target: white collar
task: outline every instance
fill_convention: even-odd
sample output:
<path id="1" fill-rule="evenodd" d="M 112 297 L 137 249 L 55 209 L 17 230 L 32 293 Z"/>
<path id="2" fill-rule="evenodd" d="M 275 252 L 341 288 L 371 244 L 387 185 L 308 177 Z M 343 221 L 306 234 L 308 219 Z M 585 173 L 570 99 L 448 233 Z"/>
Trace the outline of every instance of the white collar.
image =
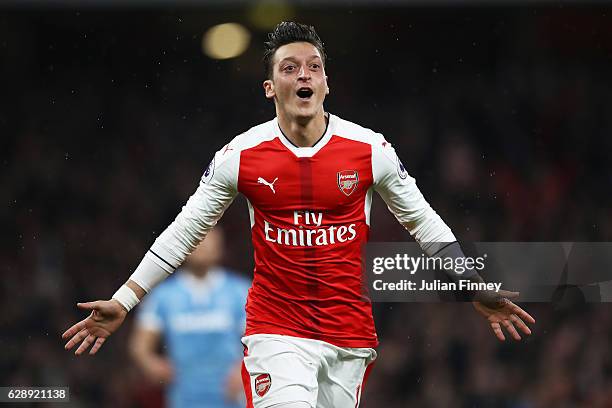
<path id="1" fill-rule="evenodd" d="M 330 113 L 327 114 L 329 115 L 326 129 L 322 137 L 311 147 L 299 147 L 293 144 L 283 133 L 278 122 L 278 118 L 276 117 L 273 124 L 275 131 L 283 145 L 298 157 L 312 157 L 328 143 L 332 136 L 336 121 L 335 116 Z"/>

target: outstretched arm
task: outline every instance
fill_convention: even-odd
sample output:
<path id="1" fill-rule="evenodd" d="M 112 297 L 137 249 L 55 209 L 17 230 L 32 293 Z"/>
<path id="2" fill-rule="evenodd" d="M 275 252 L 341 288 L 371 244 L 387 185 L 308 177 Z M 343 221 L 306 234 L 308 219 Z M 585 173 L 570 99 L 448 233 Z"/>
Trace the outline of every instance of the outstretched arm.
<path id="1" fill-rule="evenodd" d="M 237 194 L 237 179 L 239 156 L 218 151 L 206 170 L 195 193 L 191 196 L 174 221 L 156 240 L 127 282 L 116 292 L 110 300 L 81 303 L 76 304 L 81 309 L 92 312 L 89 316 L 72 326 L 62 335 L 62 339 L 69 339 L 65 346 L 67 350 L 82 342 L 74 354 L 80 355 L 93 344 L 89 353 L 94 354 L 99 350 L 109 336 L 121 326 L 127 314 L 146 294 L 175 270 L 214 226 Z"/>
<path id="2" fill-rule="evenodd" d="M 428 256 L 462 258 L 464 254 L 451 230 L 427 202 L 397 156 L 392 146 L 380 135 L 375 135 L 380 141 L 372 145 L 372 163 L 375 189 L 381 196 L 397 219 L 410 233 Z M 499 292 L 481 291 L 473 294 L 472 300 L 475 309 L 488 320 L 494 333 L 499 340 L 505 340 L 502 326 L 517 340 L 522 339 L 516 328 L 528 335 L 532 333 L 526 323 L 535 323 L 535 319 L 510 300 L 518 297 L 519 293 L 500 290 Z M 452 279 L 469 279 L 475 282 L 485 282 L 473 268 L 458 276 L 454 271 L 446 271 Z"/>

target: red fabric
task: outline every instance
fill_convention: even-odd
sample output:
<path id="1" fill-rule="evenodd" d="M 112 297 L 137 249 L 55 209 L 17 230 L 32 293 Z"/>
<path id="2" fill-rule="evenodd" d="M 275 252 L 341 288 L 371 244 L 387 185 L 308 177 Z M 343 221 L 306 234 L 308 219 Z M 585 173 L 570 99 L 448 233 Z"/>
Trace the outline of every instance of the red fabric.
<path id="1" fill-rule="evenodd" d="M 246 400 L 246 408 L 254 408 L 252 398 L 252 393 L 250 383 L 250 377 L 243 360 L 241 368 L 241 374 Z M 245 346 L 244 353 L 245 358 L 248 354 L 248 350 Z"/>
<path id="2" fill-rule="evenodd" d="M 342 137 L 332 136 L 325 146 L 311 157 L 298 157 L 277 138 L 241 152 L 238 182 L 238 190 L 246 196 L 253 208 L 254 223 L 252 229 L 255 266 L 254 281 L 247 300 L 247 322 L 246 335 L 259 334 L 278 334 L 320 340 L 342 347 L 376 347 L 378 343 L 369 299 L 364 293 L 361 250 L 368 238 L 369 231 L 364 210 L 367 193 L 373 182 L 371 145 Z M 260 178 L 273 185 L 275 189 L 259 181 Z"/>
<path id="3" fill-rule="evenodd" d="M 366 368 L 364 375 L 364 377 L 360 386 L 358 387 L 357 392 L 357 402 L 355 408 L 358 408 L 360 404 L 361 400 L 361 395 L 366 385 L 366 383 L 374 365 L 374 362 L 371 362 Z"/>
<path id="4" fill-rule="evenodd" d="M 371 373 L 372 370 L 375 363 L 374 361 L 367 366 L 365 371 L 361 389 L 363 390 L 363 389 L 366 385 L 368 378 Z"/>

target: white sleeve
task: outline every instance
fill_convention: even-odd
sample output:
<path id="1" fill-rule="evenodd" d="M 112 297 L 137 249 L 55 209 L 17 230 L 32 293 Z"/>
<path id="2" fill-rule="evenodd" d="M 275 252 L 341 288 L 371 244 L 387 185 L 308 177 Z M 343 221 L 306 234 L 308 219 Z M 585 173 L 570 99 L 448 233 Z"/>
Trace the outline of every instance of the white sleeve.
<path id="1" fill-rule="evenodd" d="M 237 188 L 240 152 L 232 149 L 224 149 L 216 153 L 203 175 L 196 191 L 189 199 L 173 222 L 160 234 L 130 278 L 148 292 L 156 285 L 175 270 L 193 250 L 216 224 L 238 193 Z"/>
<path id="2" fill-rule="evenodd" d="M 416 184 L 415 179 L 408 174 L 391 144 L 385 141 L 382 135 L 376 134 L 377 141 L 372 144 L 372 167 L 374 182 L 374 188 L 380 195 L 386 203 L 389 209 L 397 219 L 410 233 L 420 245 L 427 255 L 433 255 L 447 243 L 457 241 L 450 229 L 433 209 L 425 199 Z"/>

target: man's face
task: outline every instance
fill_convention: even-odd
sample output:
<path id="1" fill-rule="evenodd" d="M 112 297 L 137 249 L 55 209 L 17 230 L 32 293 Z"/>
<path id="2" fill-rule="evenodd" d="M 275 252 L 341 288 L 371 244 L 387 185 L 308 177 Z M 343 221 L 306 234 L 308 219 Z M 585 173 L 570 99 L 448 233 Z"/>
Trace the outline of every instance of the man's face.
<path id="1" fill-rule="evenodd" d="M 218 264 L 222 257 L 223 247 L 223 235 L 221 231 L 217 229 L 212 229 L 207 235 L 204 241 L 200 243 L 186 259 L 186 267 L 193 275 L 200 276 L 210 268 Z"/>
<path id="2" fill-rule="evenodd" d="M 296 42 L 279 47 L 273 57 L 273 70 L 272 79 L 264 81 L 264 87 L 267 98 L 274 98 L 278 109 L 289 116 L 299 119 L 308 119 L 314 117 L 322 108 L 323 101 L 329 90 L 321 56 L 319 50 L 313 45 L 307 42 Z"/>

